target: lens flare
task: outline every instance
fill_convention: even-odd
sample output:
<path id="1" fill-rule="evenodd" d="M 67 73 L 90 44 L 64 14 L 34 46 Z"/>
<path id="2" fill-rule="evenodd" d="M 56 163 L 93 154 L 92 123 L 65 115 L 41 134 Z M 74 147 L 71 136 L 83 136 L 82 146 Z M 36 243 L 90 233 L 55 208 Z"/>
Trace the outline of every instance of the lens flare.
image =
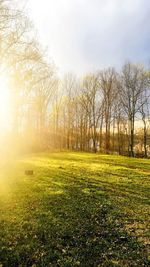
<path id="1" fill-rule="evenodd" d="M 0 76 L 0 129 L 3 130 L 8 129 L 10 124 L 10 92 L 8 82 L 8 80 L 6 76 Z"/>

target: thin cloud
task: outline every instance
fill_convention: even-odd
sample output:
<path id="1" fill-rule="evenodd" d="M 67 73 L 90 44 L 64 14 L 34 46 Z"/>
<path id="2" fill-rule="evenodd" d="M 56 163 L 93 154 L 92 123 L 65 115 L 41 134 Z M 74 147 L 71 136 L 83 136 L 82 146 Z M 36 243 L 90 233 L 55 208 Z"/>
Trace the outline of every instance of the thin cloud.
<path id="1" fill-rule="evenodd" d="M 40 35 L 41 41 L 44 45 L 48 46 L 49 54 L 54 60 L 62 72 L 74 71 L 79 74 L 88 71 L 113 65 L 117 67 L 121 66 L 126 60 L 141 61 L 145 62 L 149 60 L 150 48 L 149 44 L 150 34 L 150 0 L 128 0 L 124 1 L 120 0 L 57 0 L 53 1 L 43 0 L 29 0 L 29 6 L 30 14 Z"/>

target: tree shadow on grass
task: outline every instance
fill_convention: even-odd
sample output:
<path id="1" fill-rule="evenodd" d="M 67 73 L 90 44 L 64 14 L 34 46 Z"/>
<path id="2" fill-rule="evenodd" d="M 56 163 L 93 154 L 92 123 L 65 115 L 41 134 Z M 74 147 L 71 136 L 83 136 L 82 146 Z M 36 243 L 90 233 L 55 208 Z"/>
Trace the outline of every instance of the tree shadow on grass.
<path id="1" fill-rule="evenodd" d="M 60 193 L 59 187 L 50 193 L 46 192 L 45 194 L 41 193 L 38 188 L 34 188 L 35 198 L 29 197 L 24 204 L 24 212 L 18 221 L 14 220 L 14 224 L 10 221 L 3 221 L 1 227 L 2 238 L 1 241 L 1 255 L 0 261 L 3 267 L 13 267 L 28 267 L 32 266 L 45 267 L 51 266 L 56 267 L 70 267 L 79 266 L 83 267 L 120 266 L 148 266 L 147 255 L 142 244 L 137 243 L 137 239 L 127 234 L 122 225 L 118 219 L 118 215 L 110 203 L 109 196 L 96 194 L 96 189 L 94 185 L 90 184 L 88 188 L 91 191 L 86 191 L 88 183 L 84 181 L 80 184 L 74 178 L 74 184 L 61 186 L 62 192 Z"/>

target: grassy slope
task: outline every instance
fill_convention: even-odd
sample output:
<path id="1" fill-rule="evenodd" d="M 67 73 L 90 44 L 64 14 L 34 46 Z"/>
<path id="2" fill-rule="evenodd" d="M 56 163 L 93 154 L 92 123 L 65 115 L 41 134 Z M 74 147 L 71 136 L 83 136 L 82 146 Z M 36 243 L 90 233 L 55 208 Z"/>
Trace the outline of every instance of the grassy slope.
<path id="1" fill-rule="evenodd" d="M 149 234 L 148 230 L 149 196 L 150 161 L 142 159 L 132 159 L 116 156 L 87 154 L 83 153 L 52 153 L 27 156 L 20 160 L 7 163 L 7 165 L 1 167 L 0 176 L 0 237 L 1 241 L 0 245 L 1 249 L 0 262 L 3 266 L 13 267 L 22 266 L 84 266 L 148 266 L 148 256 Z M 25 176 L 23 171 L 27 168 L 34 169 L 34 176 Z"/>

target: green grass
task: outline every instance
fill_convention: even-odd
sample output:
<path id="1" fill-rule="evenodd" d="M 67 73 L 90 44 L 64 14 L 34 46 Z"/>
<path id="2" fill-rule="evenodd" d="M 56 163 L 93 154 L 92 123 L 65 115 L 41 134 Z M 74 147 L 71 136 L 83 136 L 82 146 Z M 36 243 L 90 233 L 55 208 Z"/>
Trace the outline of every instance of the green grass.
<path id="1" fill-rule="evenodd" d="M 14 160 L 1 164 L 0 179 L 0 266 L 9 267 L 41 266 L 45 267 L 52 266 L 68 267 L 79 266 L 83 267 L 106 266 L 149 266 L 148 258 L 149 254 L 150 236 L 148 226 L 148 219 L 150 218 L 149 199 L 150 161 L 143 159 L 133 159 L 124 157 L 105 155 L 96 155 L 87 153 L 66 153 L 37 154 L 24 157 L 18 160 Z M 34 176 L 28 176 L 24 174 L 25 169 L 34 169 Z"/>

